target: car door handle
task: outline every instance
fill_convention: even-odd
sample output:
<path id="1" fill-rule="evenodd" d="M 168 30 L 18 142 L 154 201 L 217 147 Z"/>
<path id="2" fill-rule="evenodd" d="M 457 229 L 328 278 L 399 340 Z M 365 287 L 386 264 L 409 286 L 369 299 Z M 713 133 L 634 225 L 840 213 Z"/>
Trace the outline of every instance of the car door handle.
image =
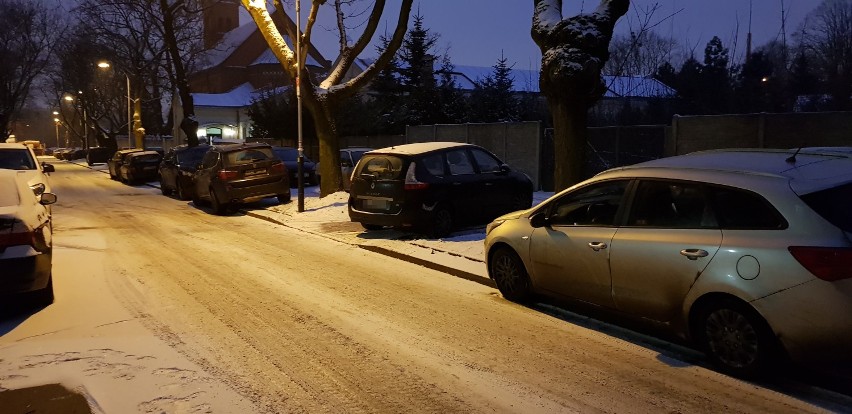
<path id="1" fill-rule="evenodd" d="M 589 241 L 588 246 L 595 251 L 600 251 L 601 249 L 605 249 L 608 247 L 606 243 L 602 242 L 590 242 Z"/>
<path id="2" fill-rule="evenodd" d="M 487 182 L 486 181 L 485 186 L 491 186 L 494 184 L 490 182 Z"/>
<path id="3" fill-rule="evenodd" d="M 702 249 L 684 249 L 680 251 L 680 254 L 686 257 L 690 260 L 696 260 L 699 258 L 708 256 L 708 252 Z"/>

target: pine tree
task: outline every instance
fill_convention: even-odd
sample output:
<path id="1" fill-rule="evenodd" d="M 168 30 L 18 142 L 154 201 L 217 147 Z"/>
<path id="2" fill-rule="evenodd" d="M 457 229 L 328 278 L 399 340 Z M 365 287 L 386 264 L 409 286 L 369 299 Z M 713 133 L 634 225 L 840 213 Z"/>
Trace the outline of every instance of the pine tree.
<path id="1" fill-rule="evenodd" d="M 437 122 L 442 123 L 462 123 L 467 121 L 468 113 L 468 103 L 466 98 L 461 90 L 456 83 L 452 74 L 455 70 L 454 66 L 451 62 L 449 57 L 445 54 L 442 59 L 442 65 L 440 71 L 440 81 L 438 87 L 438 91 L 441 114 Z"/>
<path id="2" fill-rule="evenodd" d="M 478 122 L 512 122 L 520 120 L 518 102 L 514 94 L 514 80 L 511 74 L 511 67 L 507 63 L 507 59 L 503 55 L 493 67 L 493 72 L 480 81 L 473 91 L 472 109 L 474 120 Z"/>
<path id="3" fill-rule="evenodd" d="M 413 28 L 408 32 L 399 51 L 401 63 L 400 68 L 401 81 L 405 95 L 403 102 L 406 114 L 406 122 L 411 125 L 428 124 L 432 123 L 439 118 L 438 93 L 434 73 L 434 65 L 435 55 L 430 53 L 439 38 L 423 26 L 423 17 L 418 13 L 414 18 Z"/>

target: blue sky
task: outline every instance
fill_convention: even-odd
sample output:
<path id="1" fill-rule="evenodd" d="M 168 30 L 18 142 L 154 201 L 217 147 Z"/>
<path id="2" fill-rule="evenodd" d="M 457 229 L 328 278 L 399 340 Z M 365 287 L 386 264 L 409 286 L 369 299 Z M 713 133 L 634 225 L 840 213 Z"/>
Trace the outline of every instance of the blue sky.
<path id="1" fill-rule="evenodd" d="M 777 38 L 781 30 L 781 10 L 783 4 L 787 18 L 786 30 L 788 42 L 792 42 L 792 35 L 808 13 L 821 2 L 817 0 L 632 0 L 630 12 L 618 22 L 617 32 L 626 34 L 636 29 L 655 3 L 659 6 L 652 16 L 651 21 L 660 23 L 655 29 L 658 33 L 675 38 L 682 44 L 686 53 L 693 49 L 700 58 L 706 44 L 714 35 L 720 37 L 726 45 L 732 49 L 734 40 L 738 40 L 735 53 L 740 56 L 745 50 L 749 21 L 749 7 L 751 3 L 751 31 L 755 47 Z M 425 26 L 440 36 L 439 49 L 448 49 L 456 65 L 493 66 L 502 54 L 518 69 L 538 69 L 540 52 L 530 37 L 533 0 L 418 0 L 413 7 L 423 16 Z M 564 15 L 574 15 L 582 9 L 589 11 L 599 4 L 599 0 L 564 0 Z M 399 4 L 399 0 L 391 0 L 385 16 L 388 29 L 392 30 Z M 329 59 L 336 57 L 336 45 L 333 40 L 326 44 L 316 44 Z M 307 13 L 309 0 L 302 0 L 302 18 Z M 327 7 L 320 16 L 329 17 L 331 9 Z M 319 33 L 315 33 L 315 39 L 319 40 Z"/>

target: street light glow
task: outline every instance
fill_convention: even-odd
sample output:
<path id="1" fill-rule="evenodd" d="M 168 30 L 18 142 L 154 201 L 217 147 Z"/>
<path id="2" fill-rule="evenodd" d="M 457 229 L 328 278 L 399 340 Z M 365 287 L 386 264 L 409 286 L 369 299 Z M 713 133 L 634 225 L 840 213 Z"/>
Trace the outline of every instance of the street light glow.
<path id="1" fill-rule="evenodd" d="M 97 66 L 100 68 L 108 68 L 111 66 L 109 62 L 103 61 L 99 62 L 98 61 Z"/>

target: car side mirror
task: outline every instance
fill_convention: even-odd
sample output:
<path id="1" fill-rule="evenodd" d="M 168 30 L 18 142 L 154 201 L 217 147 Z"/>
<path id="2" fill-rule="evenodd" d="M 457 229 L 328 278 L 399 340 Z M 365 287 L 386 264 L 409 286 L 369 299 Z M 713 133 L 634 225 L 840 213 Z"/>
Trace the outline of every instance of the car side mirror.
<path id="1" fill-rule="evenodd" d="M 530 217 L 530 225 L 534 228 L 539 228 L 549 225 L 549 220 L 545 212 L 541 211 L 534 214 Z"/>
<path id="2" fill-rule="evenodd" d="M 43 205 L 48 205 L 53 204 L 57 202 L 57 197 L 56 195 L 52 193 L 46 192 L 47 193 L 42 193 L 40 197 L 39 203 Z"/>
<path id="3" fill-rule="evenodd" d="M 44 172 L 55 172 L 55 167 L 52 165 L 51 164 L 43 163 L 42 166 Z"/>
<path id="4" fill-rule="evenodd" d="M 506 164 L 502 164 L 500 167 L 500 173 L 504 173 L 505 174 L 511 172 L 511 168 Z"/>

